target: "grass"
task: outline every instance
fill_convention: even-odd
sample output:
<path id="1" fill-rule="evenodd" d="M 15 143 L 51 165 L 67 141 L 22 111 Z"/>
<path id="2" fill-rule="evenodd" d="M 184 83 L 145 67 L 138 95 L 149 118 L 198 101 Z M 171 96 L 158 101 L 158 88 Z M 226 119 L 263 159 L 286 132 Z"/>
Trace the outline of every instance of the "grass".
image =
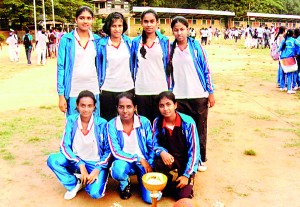
<path id="1" fill-rule="evenodd" d="M 246 155 L 252 156 L 256 156 L 256 152 L 252 149 L 247 149 L 249 150 L 245 150 L 244 153 Z"/>

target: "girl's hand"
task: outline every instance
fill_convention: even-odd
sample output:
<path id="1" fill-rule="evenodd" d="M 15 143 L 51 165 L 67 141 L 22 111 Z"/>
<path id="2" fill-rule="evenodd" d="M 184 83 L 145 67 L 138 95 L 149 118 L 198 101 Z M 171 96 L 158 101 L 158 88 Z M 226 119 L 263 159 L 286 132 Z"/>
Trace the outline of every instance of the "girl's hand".
<path id="1" fill-rule="evenodd" d="M 63 95 L 59 95 L 59 108 L 62 112 L 66 113 L 67 111 L 67 103 L 65 97 Z"/>
<path id="2" fill-rule="evenodd" d="M 148 162 L 143 158 L 141 158 L 140 162 L 141 164 L 144 168 L 146 172 L 146 173 L 151 172 L 152 172 L 152 169 Z"/>
<path id="3" fill-rule="evenodd" d="M 87 184 L 92 184 L 96 179 L 97 181 L 98 177 L 100 171 L 98 169 L 94 169 L 89 175 L 88 177 Z"/>
<path id="4" fill-rule="evenodd" d="M 162 151 L 160 154 L 160 155 L 162 159 L 166 166 L 167 165 L 172 165 L 174 161 L 174 157 L 172 155 L 165 151 Z"/>
<path id="5" fill-rule="evenodd" d="M 177 186 L 175 187 L 178 188 L 182 188 L 186 186 L 187 185 L 188 185 L 189 178 L 188 180 L 188 178 L 184 176 L 181 176 L 177 178 L 176 182 L 179 182 Z"/>
<path id="6" fill-rule="evenodd" d="M 82 164 L 79 166 L 82 177 L 82 184 L 85 185 L 87 183 L 89 175 L 84 164 Z"/>
<path id="7" fill-rule="evenodd" d="M 215 105 L 215 101 L 214 94 L 209 94 L 208 98 L 208 102 L 209 108 L 211 108 Z"/>

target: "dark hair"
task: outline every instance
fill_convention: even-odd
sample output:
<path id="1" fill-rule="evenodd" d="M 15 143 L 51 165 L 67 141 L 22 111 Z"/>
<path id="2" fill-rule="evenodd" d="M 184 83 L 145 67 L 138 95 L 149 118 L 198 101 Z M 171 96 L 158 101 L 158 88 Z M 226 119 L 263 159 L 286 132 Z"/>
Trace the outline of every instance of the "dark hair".
<path id="1" fill-rule="evenodd" d="M 91 8 L 87 6 L 82 6 L 78 8 L 76 12 L 75 17 L 78 18 L 81 14 L 82 13 L 85 11 L 88 11 L 91 15 L 93 18 L 94 16 L 93 12 Z"/>
<path id="2" fill-rule="evenodd" d="M 142 47 L 140 49 L 140 53 L 143 58 L 146 59 L 145 54 L 146 56 L 146 49 L 144 47 L 145 43 L 146 45 L 147 40 L 147 36 L 144 30 L 142 32 Z M 143 21 L 144 16 L 149 13 L 152 13 L 155 17 L 155 18 L 157 22 L 159 18 L 157 12 L 152 9 L 147 9 L 149 10 L 144 10 L 146 11 L 142 12 L 141 17 L 141 21 Z"/>
<path id="3" fill-rule="evenodd" d="M 280 25 L 279 30 L 274 40 L 275 41 L 276 41 L 279 35 L 284 33 L 286 29 L 286 27 L 285 26 L 281 26 Z"/>
<path id="4" fill-rule="evenodd" d="M 25 33 L 29 33 L 29 31 L 31 30 L 27 29 L 26 28 Z"/>
<path id="5" fill-rule="evenodd" d="M 162 127 L 163 123 L 164 117 L 160 114 L 157 119 L 156 126 L 152 126 L 155 127 L 156 127 L 158 131 L 157 138 L 159 145 L 160 145 L 166 148 L 167 146 L 168 148 L 168 143 L 164 132 Z M 175 96 L 172 92 L 168 91 L 163 91 L 165 92 L 161 92 L 158 96 L 157 94 L 156 101 L 157 107 L 159 107 L 159 103 L 161 99 L 166 98 L 170 100 L 175 104 L 176 102 Z"/>
<path id="6" fill-rule="evenodd" d="M 166 73 L 167 77 L 170 77 L 173 84 L 175 84 L 173 73 L 173 66 L 172 61 L 177 42 L 177 41 L 176 37 L 173 43 L 171 48 L 169 61 L 167 66 Z M 188 29 L 189 27 L 189 25 L 187 19 L 181 16 L 178 16 L 174 18 L 171 23 L 171 28 L 173 29 L 176 23 L 181 23 L 187 27 Z"/>
<path id="7" fill-rule="evenodd" d="M 127 31 L 128 27 L 127 23 L 124 17 L 121 13 L 117 12 L 112 12 L 114 13 L 110 13 L 105 20 L 105 22 L 103 26 L 103 31 L 110 36 L 111 34 L 110 32 L 110 28 L 115 20 L 120 19 L 123 21 L 123 32 L 121 33 L 125 33 Z"/>
<path id="8" fill-rule="evenodd" d="M 128 92 L 123 92 L 119 94 L 116 96 L 116 100 L 115 104 L 117 108 L 119 104 L 119 100 L 124 97 L 131 100 L 134 106 L 136 106 L 136 101 L 135 97 L 132 93 Z"/>
<path id="9" fill-rule="evenodd" d="M 94 102 L 95 107 L 96 105 L 96 100 L 95 96 L 92 92 L 87 90 L 84 90 L 80 92 L 76 100 L 76 105 L 78 105 L 82 97 L 83 98 L 88 97 L 92 99 Z"/>
<path id="10" fill-rule="evenodd" d="M 294 35 L 296 39 L 297 38 L 300 36 L 300 29 L 298 28 L 297 27 L 294 31 Z"/>
<path id="11" fill-rule="evenodd" d="M 170 91 L 164 91 L 162 92 L 156 96 L 156 104 L 158 108 L 159 106 L 159 102 L 164 98 L 166 98 L 170 100 L 175 104 L 176 102 L 175 95 Z"/>
<path id="12" fill-rule="evenodd" d="M 286 46 L 286 41 L 288 37 L 293 37 L 294 32 L 293 31 L 292 29 L 288 29 L 286 35 L 285 33 L 285 37 L 284 42 L 282 46 L 281 51 L 285 50 Z"/>

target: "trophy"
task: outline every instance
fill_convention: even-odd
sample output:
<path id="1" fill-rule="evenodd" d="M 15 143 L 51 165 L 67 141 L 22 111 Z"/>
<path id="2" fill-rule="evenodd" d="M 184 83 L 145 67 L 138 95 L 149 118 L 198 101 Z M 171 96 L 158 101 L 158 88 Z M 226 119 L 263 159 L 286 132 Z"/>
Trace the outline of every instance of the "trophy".
<path id="1" fill-rule="evenodd" d="M 167 176 L 162 173 L 155 172 L 151 172 L 143 175 L 142 179 L 144 187 L 151 192 L 150 197 L 151 195 L 152 203 L 152 207 L 157 207 L 157 201 L 159 194 L 159 192 L 163 190 L 165 187 L 167 183 Z"/>

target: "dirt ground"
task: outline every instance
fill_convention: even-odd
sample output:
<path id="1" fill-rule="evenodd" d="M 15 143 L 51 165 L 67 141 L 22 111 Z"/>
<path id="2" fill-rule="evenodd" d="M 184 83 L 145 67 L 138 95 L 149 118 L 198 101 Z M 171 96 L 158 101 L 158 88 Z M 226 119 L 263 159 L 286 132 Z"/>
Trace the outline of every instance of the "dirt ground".
<path id="1" fill-rule="evenodd" d="M 277 63 L 272 61 L 266 50 L 244 50 L 241 45 L 228 44 L 223 47 L 220 43 L 206 47 L 215 85 L 215 91 L 216 105 L 209 112 L 208 142 L 207 147 L 208 151 L 207 172 L 197 173 L 195 189 L 195 199 L 201 207 L 207 207 L 216 206 L 217 200 L 227 207 L 249 207 L 253 206 L 266 207 L 300 207 L 300 106 L 299 95 L 289 95 L 283 92 L 279 92 L 275 86 Z M 26 66 L 25 55 L 21 47 L 21 58 L 19 63 L 10 63 L 7 53 L 8 48 L 4 47 L 0 55 L 0 121 L 2 125 L 9 116 L 31 117 L 30 113 L 40 113 L 41 119 L 49 115 L 49 123 L 45 124 L 44 130 L 57 134 L 57 137 L 41 142 L 34 142 L 29 144 L 21 137 L 26 137 L 26 128 L 24 135 L 16 137 L 8 142 L 8 144 L 1 148 L 1 152 L 8 151 L 16 158 L 12 160 L 0 158 L 0 206 L 99 206 L 104 207 L 119 206 L 123 207 L 144 206 L 151 206 L 142 202 L 135 180 L 133 184 L 133 195 L 128 201 L 120 200 L 118 192 L 118 183 L 110 179 L 107 187 L 106 196 L 99 200 L 92 200 L 85 191 L 80 191 L 73 200 L 65 201 L 63 197 L 65 190 L 45 164 L 49 153 L 59 150 L 59 135 L 63 132 L 64 120 L 63 116 L 56 107 L 57 102 L 56 87 L 56 60 L 48 60 L 47 65 L 43 67 L 35 65 L 35 52 L 33 56 L 33 66 Z M 158 203 L 158 207 L 172 207 L 175 201 L 171 198 L 164 198 Z M 244 150 L 252 150 L 256 152 L 255 156 L 244 155 Z M 60 119 L 52 120 L 53 113 Z M 44 112 L 49 105 L 50 112 Z M 22 127 L 20 124 L 13 127 Z M 30 132 L 31 126 L 27 127 Z"/>

